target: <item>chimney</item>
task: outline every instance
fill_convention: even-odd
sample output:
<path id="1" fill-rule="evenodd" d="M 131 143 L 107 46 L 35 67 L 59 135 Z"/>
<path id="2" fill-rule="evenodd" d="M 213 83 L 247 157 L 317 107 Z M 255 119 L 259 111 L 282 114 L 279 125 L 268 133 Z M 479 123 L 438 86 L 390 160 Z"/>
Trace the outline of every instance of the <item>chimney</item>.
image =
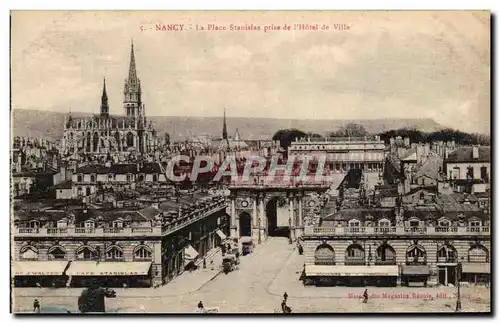
<path id="1" fill-rule="evenodd" d="M 473 146 L 473 153 L 472 151 L 473 157 L 472 155 L 473 159 L 479 159 L 479 147 L 477 146 Z"/>

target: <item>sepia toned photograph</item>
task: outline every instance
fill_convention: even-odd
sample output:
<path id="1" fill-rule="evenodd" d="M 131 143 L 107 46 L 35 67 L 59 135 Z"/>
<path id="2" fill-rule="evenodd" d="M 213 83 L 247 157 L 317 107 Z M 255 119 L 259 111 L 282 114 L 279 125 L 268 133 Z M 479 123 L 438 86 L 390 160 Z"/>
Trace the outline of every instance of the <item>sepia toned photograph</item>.
<path id="1" fill-rule="evenodd" d="M 491 313 L 491 76 L 491 12 L 481 11 L 10 11 L 10 282 L 11 312 L 15 314 L 236 314 L 437 313 Z"/>

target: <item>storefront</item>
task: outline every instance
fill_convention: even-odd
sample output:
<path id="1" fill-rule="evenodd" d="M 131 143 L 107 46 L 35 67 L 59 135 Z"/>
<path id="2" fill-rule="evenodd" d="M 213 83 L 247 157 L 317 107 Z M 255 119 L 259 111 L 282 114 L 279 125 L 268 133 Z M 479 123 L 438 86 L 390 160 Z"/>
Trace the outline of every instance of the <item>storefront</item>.
<path id="1" fill-rule="evenodd" d="M 426 287 L 427 283 L 430 273 L 430 268 L 426 265 L 402 265 L 402 281 L 403 285 L 411 287 Z"/>
<path id="2" fill-rule="evenodd" d="M 335 285 L 354 286 L 396 286 L 399 273 L 399 266 L 395 265 L 379 266 L 342 266 L 320 265 L 305 265 L 305 276 L 304 283 L 307 284 L 311 283 L 315 285 L 324 285 L 331 286 Z"/>
<path id="3" fill-rule="evenodd" d="M 184 265 L 188 270 L 190 267 L 194 267 L 194 264 L 197 259 L 199 255 L 199 253 L 190 245 L 189 245 L 184 248 Z"/>
<path id="4" fill-rule="evenodd" d="M 130 262 L 125 261 L 121 262 L 116 262 L 106 261 L 102 262 L 88 261 L 72 261 L 65 274 L 69 277 L 72 287 L 87 287 L 93 280 L 101 287 L 152 287 L 151 262 L 134 261 Z"/>
<path id="5" fill-rule="evenodd" d="M 439 264 L 438 267 L 438 281 L 440 285 L 447 286 L 450 284 L 456 285 L 457 281 L 456 282 L 457 265 L 455 264 L 451 264 L 447 265 Z"/>
<path id="6" fill-rule="evenodd" d="M 15 261 L 13 265 L 14 287 L 65 287 L 67 277 L 64 273 L 68 266 L 69 262 L 67 261 Z"/>
<path id="7" fill-rule="evenodd" d="M 479 263 L 461 263 L 461 272 L 462 274 L 461 281 L 465 281 L 471 284 L 485 284 L 490 282 L 490 263 L 483 262 Z"/>

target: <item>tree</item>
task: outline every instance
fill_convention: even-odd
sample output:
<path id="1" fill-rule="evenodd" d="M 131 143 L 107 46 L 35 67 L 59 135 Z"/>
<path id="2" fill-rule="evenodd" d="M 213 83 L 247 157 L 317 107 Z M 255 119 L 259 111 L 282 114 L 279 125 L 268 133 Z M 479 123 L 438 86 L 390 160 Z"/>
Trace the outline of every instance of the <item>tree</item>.
<path id="1" fill-rule="evenodd" d="M 321 135 L 317 133 L 309 132 L 306 134 L 308 135 L 306 136 L 311 138 L 311 141 L 323 141 L 324 139 L 325 138 Z"/>
<path id="2" fill-rule="evenodd" d="M 329 137 L 363 137 L 369 135 L 369 133 L 362 125 L 354 123 L 349 123 L 343 126 L 341 126 L 337 131 L 329 133 Z"/>
<path id="3" fill-rule="evenodd" d="M 287 149 L 291 144 L 294 140 L 302 138 L 307 137 L 306 133 L 300 130 L 296 129 L 283 129 L 279 130 L 273 135 L 272 140 L 278 140 L 280 141 L 280 145 L 283 149 Z"/>

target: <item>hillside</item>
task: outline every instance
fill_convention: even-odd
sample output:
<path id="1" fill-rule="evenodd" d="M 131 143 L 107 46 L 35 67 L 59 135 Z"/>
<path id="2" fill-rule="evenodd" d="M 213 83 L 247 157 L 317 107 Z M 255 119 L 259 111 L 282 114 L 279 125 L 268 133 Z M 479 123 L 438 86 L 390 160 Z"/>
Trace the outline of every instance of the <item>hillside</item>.
<path id="1" fill-rule="evenodd" d="M 406 127 L 415 127 L 423 131 L 433 131 L 443 127 L 432 119 L 392 119 L 326 120 L 275 119 L 265 118 L 227 118 L 228 134 L 233 136 L 237 128 L 243 139 L 269 139 L 277 130 L 285 128 L 296 128 L 308 132 L 313 132 L 323 134 L 327 132 L 334 131 L 346 123 L 353 122 L 363 125 L 368 132 L 378 133 L 388 130 Z M 64 121 L 67 114 L 63 113 L 33 110 L 13 110 L 11 114 L 13 131 L 13 136 L 42 137 L 53 140 L 61 139 Z M 157 116 L 147 118 L 155 123 L 155 127 L 160 135 L 166 132 L 170 133 L 173 140 L 185 139 L 198 135 L 220 136 L 222 129 L 222 117 L 208 117 L 204 118 L 198 117 Z M 73 116 L 81 116 L 86 114 L 73 112 Z"/>

